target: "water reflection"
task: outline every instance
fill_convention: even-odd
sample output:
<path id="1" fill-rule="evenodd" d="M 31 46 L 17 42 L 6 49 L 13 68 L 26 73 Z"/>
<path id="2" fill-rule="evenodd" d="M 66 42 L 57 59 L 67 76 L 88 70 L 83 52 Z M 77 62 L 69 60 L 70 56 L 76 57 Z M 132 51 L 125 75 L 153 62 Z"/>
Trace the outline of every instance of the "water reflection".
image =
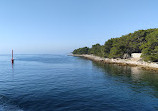
<path id="1" fill-rule="evenodd" d="M 12 69 L 14 69 L 14 63 L 12 63 Z"/>
<path id="2" fill-rule="evenodd" d="M 93 66 L 94 66 L 101 69 L 106 75 L 108 74 L 110 76 L 115 77 L 117 81 L 127 83 L 128 83 L 130 87 L 131 84 L 131 88 L 134 90 L 142 92 L 140 91 L 144 90 L 143 91 L 147 90 L 149 94 L 150 93 L 151 93 L 158 98 L 158 72 L 151 71 L 147 70 L 144 70 L 138 67 L 122 66 L 115 64 L 106 64 L 95 62 L 93 62 Z"/>
<path id="3" fill-rule="evenodd" d="M 14 80 L 14 62 L 12 63 L 11 61 L 11 76 L 13 82 Z"/>

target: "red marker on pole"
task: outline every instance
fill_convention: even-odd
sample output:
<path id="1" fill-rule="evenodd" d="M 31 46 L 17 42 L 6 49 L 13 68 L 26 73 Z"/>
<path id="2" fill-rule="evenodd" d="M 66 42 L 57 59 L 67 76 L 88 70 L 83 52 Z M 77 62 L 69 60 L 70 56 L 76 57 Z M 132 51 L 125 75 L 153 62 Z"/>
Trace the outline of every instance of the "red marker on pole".
<path id="1" fill-rule="evenodd" d="M 12 60 L 11 58 L 12 64 L 14 63 L 13 54 L 13 49 L 12 51 Z"/>

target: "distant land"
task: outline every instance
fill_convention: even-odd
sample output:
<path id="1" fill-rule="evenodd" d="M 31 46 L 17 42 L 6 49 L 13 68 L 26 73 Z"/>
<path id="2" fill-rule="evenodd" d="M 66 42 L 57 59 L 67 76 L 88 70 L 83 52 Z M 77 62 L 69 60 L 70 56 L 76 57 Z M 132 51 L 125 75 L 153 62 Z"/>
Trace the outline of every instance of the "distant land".
<path id="1" fill-rule="evenodd" d="M 125 55 L 130 57 L 132 53 L 141 53 L 141 59 L 144 61 L 149 62 L 158 62 L 158 28 L 154 28 L 156 29 L 139 30 L 134 32 L 135 33 L 130 33 L 126 35 L 124 35 L 118 38 L 112 38 L 107 41 L 106 41 L 104 45 L 101 45 L 98 43 L 92 46 L 91 48 L 87 47 L 80 48 L 76 49 L 71 53 L 76 54 L 80 55 L 85 54 L 97 56 L 104 58 L 116 59 L 117 58 L 123 59 L 125 56 Z"/>

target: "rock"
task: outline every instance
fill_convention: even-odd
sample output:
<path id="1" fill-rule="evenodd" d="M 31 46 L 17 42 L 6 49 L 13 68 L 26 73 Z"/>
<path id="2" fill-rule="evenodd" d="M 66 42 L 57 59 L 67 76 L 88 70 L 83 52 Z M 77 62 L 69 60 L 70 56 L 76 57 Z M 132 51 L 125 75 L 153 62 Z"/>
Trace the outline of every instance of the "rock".
<path id="1" fill-rule="evenodd" d="M 127 59 L 131 57 L 129 54 L 125 53 L 123 56 L 123 59 Z"/>

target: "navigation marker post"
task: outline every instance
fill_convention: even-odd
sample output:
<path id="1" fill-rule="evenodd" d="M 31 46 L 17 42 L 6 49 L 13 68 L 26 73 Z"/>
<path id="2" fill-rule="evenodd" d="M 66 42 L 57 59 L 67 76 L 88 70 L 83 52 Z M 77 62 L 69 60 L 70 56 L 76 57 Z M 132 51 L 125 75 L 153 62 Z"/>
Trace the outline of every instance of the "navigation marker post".
<path id="1" fill-rule="evenodd" d="M 12 65 L 14 63 L 13 54 L 13 49 L 12 52 L 12 60 L 11 58 Z"/>

